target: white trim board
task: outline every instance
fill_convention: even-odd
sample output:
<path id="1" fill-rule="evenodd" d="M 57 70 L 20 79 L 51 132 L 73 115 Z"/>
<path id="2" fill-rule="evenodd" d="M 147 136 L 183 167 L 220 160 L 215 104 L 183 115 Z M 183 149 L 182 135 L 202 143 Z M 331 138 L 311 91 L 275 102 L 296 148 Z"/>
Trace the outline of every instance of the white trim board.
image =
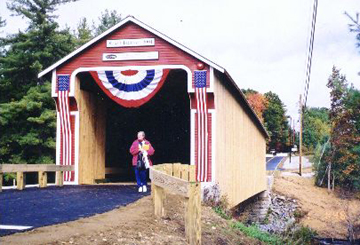
<path id="1" fill-rule="evenodd" d="M 192 73 L 190 69 L 186 66 L 182 65 L 156 65 L 152 66 L 110 66 L 88 67 L 80 67 L 73 71 L 70 77 L 70 89 L 69 96 L 75 97 L 75 79 L 77 74 L 81 72 L 96 71 L 110 70 L 114 70 L 114 69 L 123 71 L 124 70 L 129 70 L 154 69 L 181 69 L 186 71 L 187 73 L 187 87 L 188 93 L 192 93 L 196 91 L 195 90 L 192 86 Z"/>
<path id="2" fill-rule="evenodd" d="M 73 183 L 77 185 L 78 183 L 79 185 L 79 129 L 80 131 L 79 124 L 79 111 L 69 113 L 74 116 L 75 116 L 75 143 L 75 160 L 74 158 L 75 164 L 75 176 L 74 181 Z"/>
<path id="3" fill-rule="evenodd" d="M 51 88 L 51 93 L 52 97 L 58 96 L 57 95 L 56 91 L 57 81 L 56 70 L 55 68 L 52 72 Z"/>
<path id="4" fill-rule="evenodd" d="M 109 34 L 128 22 L 132 22 L 143 28 L 148 31 L 161 38 L 178 48 L 198 59 L 201 61 L 223 73 L 226 72 L 224 68 L 220 66 L 190 49 L 172 39 L 160 32 L 140 21 L 132 16 L 128 16 L 122 20 L 117 24 L 112 27 L 98 36 L 94 38 L 79 48 L 69 54 L 55 63 L 38 74 L 38 78 L 42 77 L 49 72 L 55 69 L 62 64 L 87 48 Z"/>
<path id="5" fill-rule="evenodd" d="M 213 67 L 210 67 L 209 70 L 209 88 L 207 90 L 208 93 L 214 93 L 214 71 Z"/>
<path id="6" fill-rule="evenodd" d="M 195 165 L 196 161 L 195 156 L 195 117 L 196 109 L 193 109 L 189 108 L 190 110 L 190 135 L 191 133 L 190 140 L 190 158 L 191 156 L 190 163 L 191 165 Z"/>
<path id="7" fill-rule="evenodd" d="M 211 144 L 211 180 L 210 182 L 216 183 L 216 167 L 215 163 L 216 145 L 216 109 L 208 109 L 208 113 L 211 114 L 212 121 L 211 122 Z"/>
<path id="8" fill-rule="evenodd" d="M 56 129 L 56 165 L 60 165 L 60 142 L 61 144 L 60 139 L 60 115 L 57 109 L 57 105 L 56 107 L 56 115 L 57 121 L 56 119 L 57 124 Z"/>
<path id="9" fill-rule="evenodd" d="M 0 225 L 0 230 L 25 230 L 30 229 L 33 227 L 31 226 L 25 226 L 9 225 Z"/>
<path id="10" fill-rule="evenodd" d="M 78 73 L 82 72 L 95 71 L 99 71 L 109 69 L 128 70 L 130 69 L 137 70 L 144 68 L 149 69 L 153 68 L 172 69 L 180 69 L 184 70 L 187 74 L 187 85 L 188 93 L 194 92 L 194 88 L 192 88 L 192 74 L 191 70 L 187 67 L 183 65 L 159 65 L 157 66 L 126 66 L 116 67 L 112 66 L 108 67 L 81 67 L 73 71 L 70 77 L 70 89 L 69 96 L 75 97 L 75 87 L 76 77 Z M 75 184 L 75 185 L 79 184 L 79 126 L 80 128 L 79 119 L 80 116 L 79 111 L 82 109 L 78 107 L 78 111 L 69 112 L 71 115 L 75 116 L 75 180 L 72 182 L 67 181 L 63 184 Z M 57 147 L 56 151 L 58 156 L 60 152 L 58 152 L 60 147 Z M 191 164 L 194 165 L 193 158 L 191 155 Z M 191 142 L 191 148 L 194 147 L 193 142 Z M 193 125 L 191 125 L 191 132 L 193 129 Z M 57 125 L 57 130 L 61 126 Z M 191 118 L 191 122 L 193 121 Z"/>
<path id="11" fill-rule="evenodd" d="M 13 186 L 3 186 L 2 189 L 4 190 L 13 189 L 17 189 L 17 186 L 15 185 L 11 185 Z M 30 188 L 39 187 L 39 184 L 29 184 L 25 185 L 25 188 Z M 56 186 L 56 183 L 47 183 L 47 186 Z"/>

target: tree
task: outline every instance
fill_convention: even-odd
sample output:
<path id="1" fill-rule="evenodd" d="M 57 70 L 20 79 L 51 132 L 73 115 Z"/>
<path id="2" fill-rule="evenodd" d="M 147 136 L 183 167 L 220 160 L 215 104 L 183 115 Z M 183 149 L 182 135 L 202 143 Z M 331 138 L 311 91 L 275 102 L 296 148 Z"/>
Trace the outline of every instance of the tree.
<path id="1" fill-rule="evenodd" d="M 4 39 L 0 38 L 0 57 L 4 57 L 3 56 L 5 52 L 5 46 L 3 44 L 3 40 Z M 4 27 L 5 25 L 6 27 L 6 20 L 4 20 L 0 15 L 0 28 Z M 1 64 L 0 62 L 0 66 L 1 68 Z M 0 33 L 2 32 L 1 30 Z"/>
<path id="2" fill-rule="evenodd" d="M 346 12 L 345 11 L 345 15 L 347 15 L 350 20 L 351 23 L 348 25 L 349 27 L 350 32 L 352 32 L 356 33 L 356 37 L 357 41 L 356 45 L 360 48 L 360 24 L 359 13 L 356 13 L 355 17 L 353 17 L 349 14 Z"/>
<path id="3" fill-rule="evenodd" d="M 93 38 L 92 31 L 89 26 L 86 18 L 85 17 L 81 19 L 77 27 L 75 34 L 77 41 L 77 45 L 78 47 L 81 46 L 86 43 Z"/>
<path id="4" fill-rule="evenodd" d="M 118 11 L 115 10 L 111 11 L 107 10 L 106 9 L 104 13 L 101 13 L 101 15 L 99 18 L 100 23 L 99 24 L 98 26 L 93 25 L 94 32 L 94 36 L 100 35 L 102 33 L 116 24 L 121 21 L 121 15 L 116 12 Z"/>
<path id="5" fill-rule="evenodd" d="M 263 124 L 264 122 L 263 113 L 267 107 L 268 106 L 268 102 L 264 95 L 254 90 L 248 89 L 247 90 L 243 90 L 247 100 L 254 111 L 261 121 Z"/>
<path id="6" fill-rule="evenodd" d="M 283 103 L 280 99 L 278 95 L 270 91 L 264 94 L 265 97 L 268 102 L 268 105 L 263 114 L 265 125 L 270 135 L 270 140 L 268 146 L 271 149 L 275 149 L 278 151 L 285 151 L 288 144 L 289 134 L 289 129 L 285 113 L 286 113 L 285 105 Z"/>
<path id="7" fill-rule="evenodd" d="M 313 107 L 311 108 L 306 108 L 304 112 L 303 127 L 303 145 L 308 150 L 313 152 L 318 144 L 322 145 L 328 140 L 330 133 L 330 126 L 329 119 L 328 115 L 329 111 L 327 108 L 319 108 Z"/>
<path id="8" fill-rule="evenodd" d="M 278 151 L 283 151 L 290 147 L 290 136 L 289 127 L 287 122 L 286 111 L 285 107 L 283 103 L 280 99 L 278 95 L 270 91 L 264 94 L 264 95 L 252 89 L 242 89 L 242 91 L 245 95 L 248 102 L 255 112 L 266 128 L 271 138 L 267 142 L 267 149 L 275 149 Z"/>
<path id="9" fill-rule="evenodd" d="M 341 74 L 339 70 L 335 67 L 333 67 L 332 74 L 329 79 L 327 85 L 331 90 L 330 94 L 331 100 L 331 106 L 329 116 L 331 127 L 330 150 L 325 159 L 329 166 L 329 171 L 328 182 L 330 182 L 330 178 L 336 178 L 338 184 L 344 187 L 355 188 L 360 189 L 360 151 L 359 147 L 360 141 L 359 120 L 360 108 L 360 96 L 359 91 L 349 86 L 345 76 Z"/>
<path id="10" fill-rule="evenodd" d="M 4 27 L 6 24 L 6 20 L 4 20 L 0 15 L 0 27 Z"/>
<path id="11" fill-rule="evenodd" d="M 42 25 L 51 23 L 55 24 L 55 20 L 57 16 L 53 14 L 57 9 L 57 5 L 78 1 L 76 0 L 14 0 L 10 3 L 7 3 L 7 6 L 10 11 L 14 12 L 14 14 L 23 18 L 28 18 L 29 22 L 28 30 L 41 28 Z"/>
<path id="12" fill-rule="evenodd" d="M 55 131 L 55 104 L 51 96 L 49 80 L 38 81 L 37 76 L 38 72 L 47 67 L 73 50 L 76 44 L 74 38 L 71 34 L 69 29 L 59 30 L 54 12 L 59 4 L 70 2 L 72 0 L 15 0 L 8 4 L 8 8 L 14 13 L 27 19 L 29 24 L 25 32 L 20 31 L 16 34 L 8 36 L 2 40 L 3 53 L 0 58 L 0 162 L 5 163 L 54 163 Z"/>
<path id="13" fill-rule="evenodd" d="M 39 72 L 64 56 L 74 49 L 75 45 L 74 39 L 68 29 L 58 31 L 58 24 L 53 20 L 57 17 L 52 14 L 56 9 L 56 6 L 62 3 L 70 2 L 72 0 L 16 0 L 9 4 L 8 8 L 16 14 L 28 19 L 29 25 L 26 32 L 20 32 L 14 35 L 11 35 L 3 39 L 2 45 L 7 47 L 2 58 L 0 57 L 1 68 L 0 73 L 0 103 L 7 102 L 13 100 L 18 100 L 26 94 L 30 87 L 36 86 L 38 82 L 37 75 Z"/>
<path id="14" fill-rule="evenodd" d="M 54 102 L 50 95 L 51 88 L 50 83 L 45 83 L 44 85 L 40 85 L 30 88 L 25 96 L 19 100 L 8 103 L 0 104 L 0 129 L 1 133 L 0 138 L 0 162 L 5 163 L 53 163 L 55 156 L 55 143 L 56 121 L 56 114 L 54 109 Z"/>
<path id="15" fill-rule="evenodd" d="M 121 15 L 117 13 L 117 11 L 116 10 L 110 11 L 106 9 L 104 13 L 101 13 L 101 15 L 99 18 L 99 24 L 97 25 L 93 22 L 92 28 L 91 29 L 86 18 L 82 18 L 77 26 L 77 28 L 74 34 L 76 38 L 77 46 L 78 47 L 86 43 L 94 37 L 98 35 L 99 35 L 113 26 L 118 23 L 121 19 Z"/>

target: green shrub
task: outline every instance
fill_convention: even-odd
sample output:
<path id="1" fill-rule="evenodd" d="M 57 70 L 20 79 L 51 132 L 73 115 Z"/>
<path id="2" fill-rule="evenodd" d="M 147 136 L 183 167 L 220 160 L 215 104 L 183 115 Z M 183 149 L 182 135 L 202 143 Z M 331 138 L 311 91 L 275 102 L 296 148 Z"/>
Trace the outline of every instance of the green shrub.
<path id="1" fill-rule="evenodd" d="M 216 213 L 221 217 L 224 219 L 229 220 L 231 219 L 231 217 L 224 209 L 219 206 L 215 206 L 217 207 L 213 207 L 213 209 L 215 212 Z"/>
<path id="2" fill-rule="evenodd" d="M 255 225 L 247 226 L 244 224 L 240 222 L 234 222 L 233 224 L 232 222 L 232 227 L 239 230 L 247 236 L 251 237 L 266 243 L 271 244 L 283 244 L 283 242 L 281 238 L 275 235 L 270 234 L 266 232 L 262 231 Z"/>
<path id="3" fill-rule="evenodd" d="M 4 180 L 3 180 L 5 185 L 12 185 L 12 182 L 15 178 L 16 180 L 16 174 L 14 173 L 4 173 Z"/>
<path id="4" fill-rule="evenodd" d="M 301 226 L 301 227 L 295 230 L 290 234 L 288 236 L 288 243 L 291 244 L 299 245 L 312 244 L 312 241 L 313 237 L 317 235 L 316 231 L 315 231 L 308 227 Z"/>

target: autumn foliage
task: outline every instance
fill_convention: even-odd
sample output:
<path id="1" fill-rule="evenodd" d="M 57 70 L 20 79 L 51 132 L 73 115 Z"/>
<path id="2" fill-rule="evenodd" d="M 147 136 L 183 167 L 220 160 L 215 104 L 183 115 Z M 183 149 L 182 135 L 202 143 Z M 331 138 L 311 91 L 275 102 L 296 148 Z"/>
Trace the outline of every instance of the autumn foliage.
<path id="1" fill-rule="evenodd" d="M 250 89 L 244 89 L 242 90 L 245 95 L 248 102 L 254 111 L 266 128 L 268 132 L 270 137 L 267 143 L 267 151 L 273 149 L 277 151 L 287 151 L 290 144 L 289 141 L 289 129 L 287 119 L 285 114 L 286 112 L 285 106 L 276 93 L 270 91 L 264 94 L 262 94 L 254 90 Z"/>
<path id="2" fill-rule="evenodd" d="M 330 107 L 329 117 L 331 125 L 330 140 L 330 148 L 326 155 L 325 160 L 327 165 L 331 166 L 331 182 L 335 181 L 338 185 L 354 189 L 360 189 L 360 91 L 351 86 L 349 86 L 344 75 L 340 74 L 339 70 L 333 67 L 332 74 L 329 78 L 327 86 L 330 88 L 331 108 Z"/>
<path id="3" fill-rule="evenodd" d="M 259 93 L 248 93 L 246 97 L 251 107 L 252 107 L 256 114 L 263 123 L 264 123 L 263 113 L 267 107 L 268 106 L 268 102 L 264 95 L 263 95 Z"/>

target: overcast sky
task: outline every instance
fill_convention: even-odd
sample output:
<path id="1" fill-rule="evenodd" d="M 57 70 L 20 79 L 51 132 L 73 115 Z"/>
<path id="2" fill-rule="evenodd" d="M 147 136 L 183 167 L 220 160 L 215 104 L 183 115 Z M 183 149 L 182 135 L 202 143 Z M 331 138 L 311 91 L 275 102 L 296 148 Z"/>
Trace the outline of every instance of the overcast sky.
<path id="1" fill-rule="evenodd" d="M 91 21 L 96 20 L 105 9 L 116 10 L 124 17 L 131 15 L 160 31 L 222 66 L 226 68 L 241 88 L 251 88 L 263 93 L 271 90 L 278 94 L 287 107 L 288 114 L 297 119 L 299 94 L 303 93 L 304 87 L 306 58 L 308 46 L 313 0 L 299 0 L 219 1 L 192 1 L 188 0 L 176 1 L 170 1 L 146 0 L 142 1 L 98 0 L 82 0 L 78 2 L 62 5 L 57 12 L 61 27 L 67 25 L 75 28 L 80 18 L 85 17 Z M 344 14 L 345 10 L 352 15 L 360 11 L 360 0 L 319 0 L 317 23 L 316 29 L 310 90 L 308 100 L 308 106 L 329 106 L 329 91 L 326 87 L 327 80 L 331 72 L 332 66 L 336 65 L 346 75 L 349 82 L 360 88 L 360 49 L 355 48 L 355 34 L 348 31 L 349 20 Z M 6 8 L 5 0 L 0 0 L 0 13 L 7 21 L 7 26 L 3 29 L 2 36 L 8 33 L 13 33 L 26 26 L 25 21 L 17 17 L 11 17 L 9 12 Z"/>

